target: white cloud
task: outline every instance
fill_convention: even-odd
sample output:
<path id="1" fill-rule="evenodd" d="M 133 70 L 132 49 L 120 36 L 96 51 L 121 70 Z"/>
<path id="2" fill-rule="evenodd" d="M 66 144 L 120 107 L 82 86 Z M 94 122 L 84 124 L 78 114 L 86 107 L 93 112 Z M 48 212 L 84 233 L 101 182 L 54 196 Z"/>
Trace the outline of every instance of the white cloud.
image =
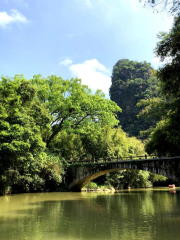
<path id="1" fill-rule="evenodd" d="M 82 63 L 78 64 L 71 65 L 69 68 L 69 69 L 71 72 L 73 77 L 77 77 L 82 80 L 82 84 L 87 85 L 91 88 L 94 89 L 100 89 L 105 93 L 109 93 L 109 88 L 111 84 L 111 78 L 107 75 L 110 75 L 110 70 L 106 69 L 106 67 L 98 62 L 96 59 L 91 59 L 93 60 L 87 60 Z"/>
<path id="2" fill-rule="evenodd" d="M 68 59 L 64 59 L 66 60 L 60 62 L 59 65 L 62 65 L 66 66 L 70 64 L 72 64 L 72 60 Z"/>
<path id="3" fill-rule="evenodd" d="M 24 24 L 28 23 L 28 21 L 25 16 L 18 11 L 19 10 L 13 9 L 10 11 L 12 12 L 11 15 L 8 15 L 7 12 L 3 11 L 4 12 L 0 12 L 0 26 L 5 27 L 10 24 L 15 23 L 24 23 Z"/>
<path id="4" fill-rule="evenodd" d="M 163 62 L 161 60 L 160 62 L 160 57 L 154 57 L 152 60 L 153 63 L 159 64 L 170 63 L 172 61 L 172 57 L 166 57 Z"/>
<path id="5" fill-rule="evenodd" d="M 158 57 L 154 57 L 152 60 L 153 63 L 159 64 L 160 62 L 160 58 Z"/>

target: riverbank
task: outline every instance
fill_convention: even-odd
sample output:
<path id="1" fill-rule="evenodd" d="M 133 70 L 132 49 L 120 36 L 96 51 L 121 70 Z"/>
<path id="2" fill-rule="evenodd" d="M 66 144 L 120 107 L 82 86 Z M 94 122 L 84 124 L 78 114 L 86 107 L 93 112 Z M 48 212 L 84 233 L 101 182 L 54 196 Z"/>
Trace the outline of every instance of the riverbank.
<path id="1" fill-rule="evenodd" d="M 113 192 L 116 190 L 111 186 L 103 185 L 99 185 L 94 182 L 90 182 L 84 186 L 81 190 L 82 191 L 86 191 L 101 192 Z"/>
<path id="2" fill-rule="evenodd" d="M 93 188 L 84 188 L 80 191 L 83 192 L 115 192 L 115 190 L 112 186 L 112 188 L 97 188 L 99 189 Z"/>

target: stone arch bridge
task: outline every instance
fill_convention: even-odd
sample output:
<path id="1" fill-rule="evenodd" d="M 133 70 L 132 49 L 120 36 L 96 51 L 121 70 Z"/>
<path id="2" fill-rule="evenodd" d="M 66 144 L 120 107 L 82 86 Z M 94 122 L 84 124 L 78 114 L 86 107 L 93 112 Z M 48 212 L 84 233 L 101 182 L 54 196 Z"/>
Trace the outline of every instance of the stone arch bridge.
<path id="1" fill-rule="evenodd" d="M 150 156 L 150 158 L 145 155 L 145 157 L 136 159 L 132 159 L 132 158 L 124 160 L 114 159 L 109 159 L 108 161 L 102 160 L 96 160 L 92 162 L 88 161 L 84 161 L 71 163 L 69 167 L 67 172 L 68 186 L 70 190 L 75 191 L 80 191 L 88 183 L 94 179 L 102 175 L 112 172 L 125 169 L 135 169 L 147 171 L 157 174 L 162 175 L 176 182 L 180 182 L 180 156 L 174 157 L 163 157 L 159 158 Z"/>

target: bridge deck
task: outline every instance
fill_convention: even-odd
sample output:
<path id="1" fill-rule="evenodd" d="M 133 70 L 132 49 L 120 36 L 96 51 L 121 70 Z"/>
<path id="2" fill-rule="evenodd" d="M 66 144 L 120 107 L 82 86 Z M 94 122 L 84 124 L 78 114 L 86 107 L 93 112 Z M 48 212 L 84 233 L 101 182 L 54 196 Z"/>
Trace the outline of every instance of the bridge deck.
<path id="1" fill-rule="evenodd" d="M 140 161 L 154 161 L 169 160 L 173 160 L 180 159 L 180 156 L 168 157 L 156 157 L 156 158 L 151 156 L 148 158 L 149 157 L 143 158 L 138 158 L 143 156 L 136 156 L 138 157 L 129 158 L 127 161 L 125 158 L 127 158 L 126 156 L 124 159 L 125 160 L 123 160 L 119 158 L 115 158 L 101 159 L 93 159 L 77 161 L 69 161 L 67 162 L 71 164 L 75 163 L 78 164 L 76 163 L 83 164 L 81 163 L 85 164 L 89 164 L 91 163 L 99 165 L 98 164 L 116 163 L 125 163 Z"/>

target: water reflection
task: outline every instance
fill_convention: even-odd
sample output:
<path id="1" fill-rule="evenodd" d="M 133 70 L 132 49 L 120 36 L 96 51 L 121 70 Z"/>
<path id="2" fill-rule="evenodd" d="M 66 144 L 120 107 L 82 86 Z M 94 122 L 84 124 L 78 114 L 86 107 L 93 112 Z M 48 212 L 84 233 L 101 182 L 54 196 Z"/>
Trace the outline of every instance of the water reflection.
<path id="1" fill-rule="evenodd" d="M 110 239 L 114 240 L 121 239 L 125 240 L 130 239 L 146 240 L 149 239 L 171 239 L 175 240 L 179 238 L 180 210 L 180 189 L 176 188 L 176 194 L 170 194 L 169 189 L 141 190 L 122 191 L 113 194 L 109 193 L 89 193 L 85 192 L 79 193 L 53 193 L 23 194 L 10 196 L 0 197 L 0 239 L 5 240 L 38 240 L 42 239 L 61 240 L 74 240 L 78 239 L 80 240 L 91 239 L 95 240 Z"/>

